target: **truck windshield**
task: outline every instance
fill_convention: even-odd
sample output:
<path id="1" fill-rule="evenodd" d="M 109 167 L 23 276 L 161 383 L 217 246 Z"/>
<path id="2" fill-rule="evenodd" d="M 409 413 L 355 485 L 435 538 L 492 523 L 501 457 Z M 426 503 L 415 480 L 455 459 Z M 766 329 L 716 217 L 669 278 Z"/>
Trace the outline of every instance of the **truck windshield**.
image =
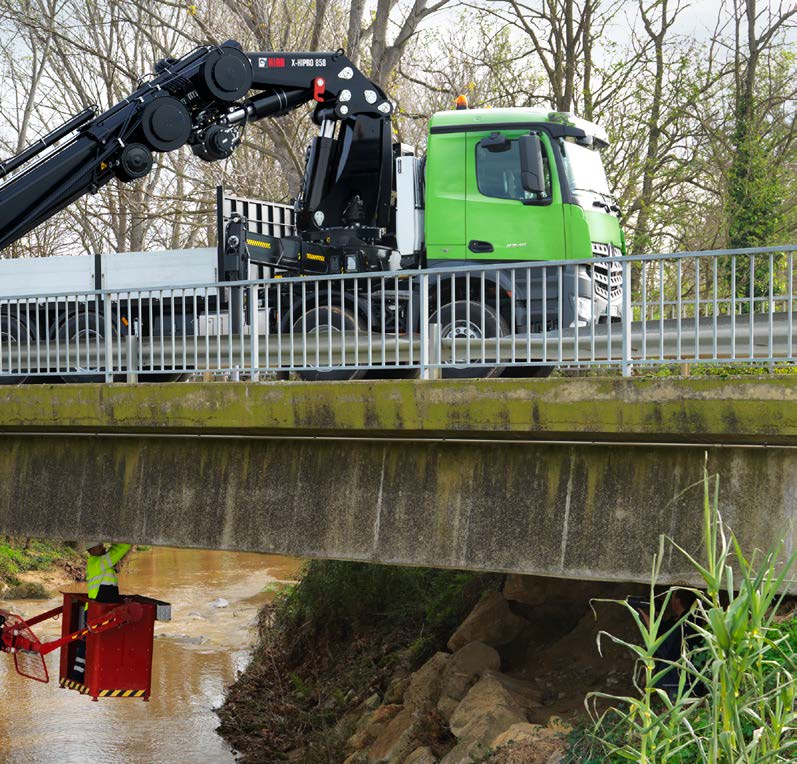
<path id="1" fill-rule="evenodd" d="M 599 152 L 596 148 L 586 147 L 570 141 L 561 142 L 565 170 L 571 191 L 589 191 L 604 195 L 611 196 L 611 193 Z"/>

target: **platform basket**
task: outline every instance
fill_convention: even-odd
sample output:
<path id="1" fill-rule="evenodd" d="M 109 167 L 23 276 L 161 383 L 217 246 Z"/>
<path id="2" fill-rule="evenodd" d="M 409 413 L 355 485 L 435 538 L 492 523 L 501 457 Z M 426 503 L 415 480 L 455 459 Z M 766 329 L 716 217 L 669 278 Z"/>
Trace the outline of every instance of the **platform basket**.
<path id="1" fill-rule="evenodd" d="M 17 673 L 24 677 L 44 683 L 49 682 L 49 676 L 44 656 L 39 653 L 21 650 L 14 653 L 14 662 Z M 39 643 L 39 640 L 20 616 L 0 609 L 0 615 L 5 616 L 5 628 L 13 628 L 22 636 L 35 643 Z"/>

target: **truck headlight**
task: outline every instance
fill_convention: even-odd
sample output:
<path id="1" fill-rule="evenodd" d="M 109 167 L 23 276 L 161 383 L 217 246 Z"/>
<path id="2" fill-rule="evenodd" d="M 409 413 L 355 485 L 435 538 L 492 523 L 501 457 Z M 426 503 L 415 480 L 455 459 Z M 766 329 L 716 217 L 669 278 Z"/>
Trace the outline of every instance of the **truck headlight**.
<path id="1" fill-rule="evenodd" d="M 590 322 L 594 320 L 595 309 L 597 309 L 597 305 L 593 305 L 593 301 L 591 299 L 579 296 L 575 298 L 575 303 L 574 307 L 577 318 L 586 322 Z M 571 302 L 573 299 L 571 296 Z"/>

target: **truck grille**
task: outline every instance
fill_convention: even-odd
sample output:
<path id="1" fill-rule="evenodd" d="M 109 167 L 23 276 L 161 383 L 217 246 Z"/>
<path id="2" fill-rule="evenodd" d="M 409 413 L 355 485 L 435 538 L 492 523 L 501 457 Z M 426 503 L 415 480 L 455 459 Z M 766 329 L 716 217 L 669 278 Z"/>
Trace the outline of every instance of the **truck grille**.
<path id="1" fill-rule="evenodd" d="M 613 300 L 619 298 L 622 292 L 622 268 L 618 262 L 596 263 L 593 268 L 595 287 L 595 293 L 607 300 Z M 617 257 L 621 256 L 621 250 L 613 245 L 596 242 L 592 242 L 592 253 L 594 257 L 602 258 L 607 257 Z"/>

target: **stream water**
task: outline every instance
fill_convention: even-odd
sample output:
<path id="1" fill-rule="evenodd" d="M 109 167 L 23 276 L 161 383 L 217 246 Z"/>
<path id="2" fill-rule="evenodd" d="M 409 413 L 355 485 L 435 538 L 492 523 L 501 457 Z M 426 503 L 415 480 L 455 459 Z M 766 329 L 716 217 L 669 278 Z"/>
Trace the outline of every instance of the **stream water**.
<path id="1" fill-rule="evenodd" d="M 0 655 L 0 763 L 56 762 L 66 764 L 99 760 L 105 764 L 141 762 L 164 764 L 221 764 L 235 761 L 232 752 L 215 731 L 219 721 L 213 710 L 221 704 L 225 690 L 247 664 L 254 636 L 258 609 L 274 595 L 274 583 L 294 578 L 300 567 L 299 561 L 283 557 L 251 554 L 157 548 L 136 553 L 120 573 L 121 590 L 150 596 L 172 602 L 172 622 L 156 624 L 151 700 L 105 699 L 95 703 L 78 693 L 58 688 L 58 650 L 46 658 L 51 681 L 46 685 L 17 676 L 10 656 Z M 29 617 L 61 604 L 59 599 L 52 600 L 0 602 L 0 607 Z M 37 636 L 44 642 L 60 635 L 60 619 L 35 626 Z"/>

